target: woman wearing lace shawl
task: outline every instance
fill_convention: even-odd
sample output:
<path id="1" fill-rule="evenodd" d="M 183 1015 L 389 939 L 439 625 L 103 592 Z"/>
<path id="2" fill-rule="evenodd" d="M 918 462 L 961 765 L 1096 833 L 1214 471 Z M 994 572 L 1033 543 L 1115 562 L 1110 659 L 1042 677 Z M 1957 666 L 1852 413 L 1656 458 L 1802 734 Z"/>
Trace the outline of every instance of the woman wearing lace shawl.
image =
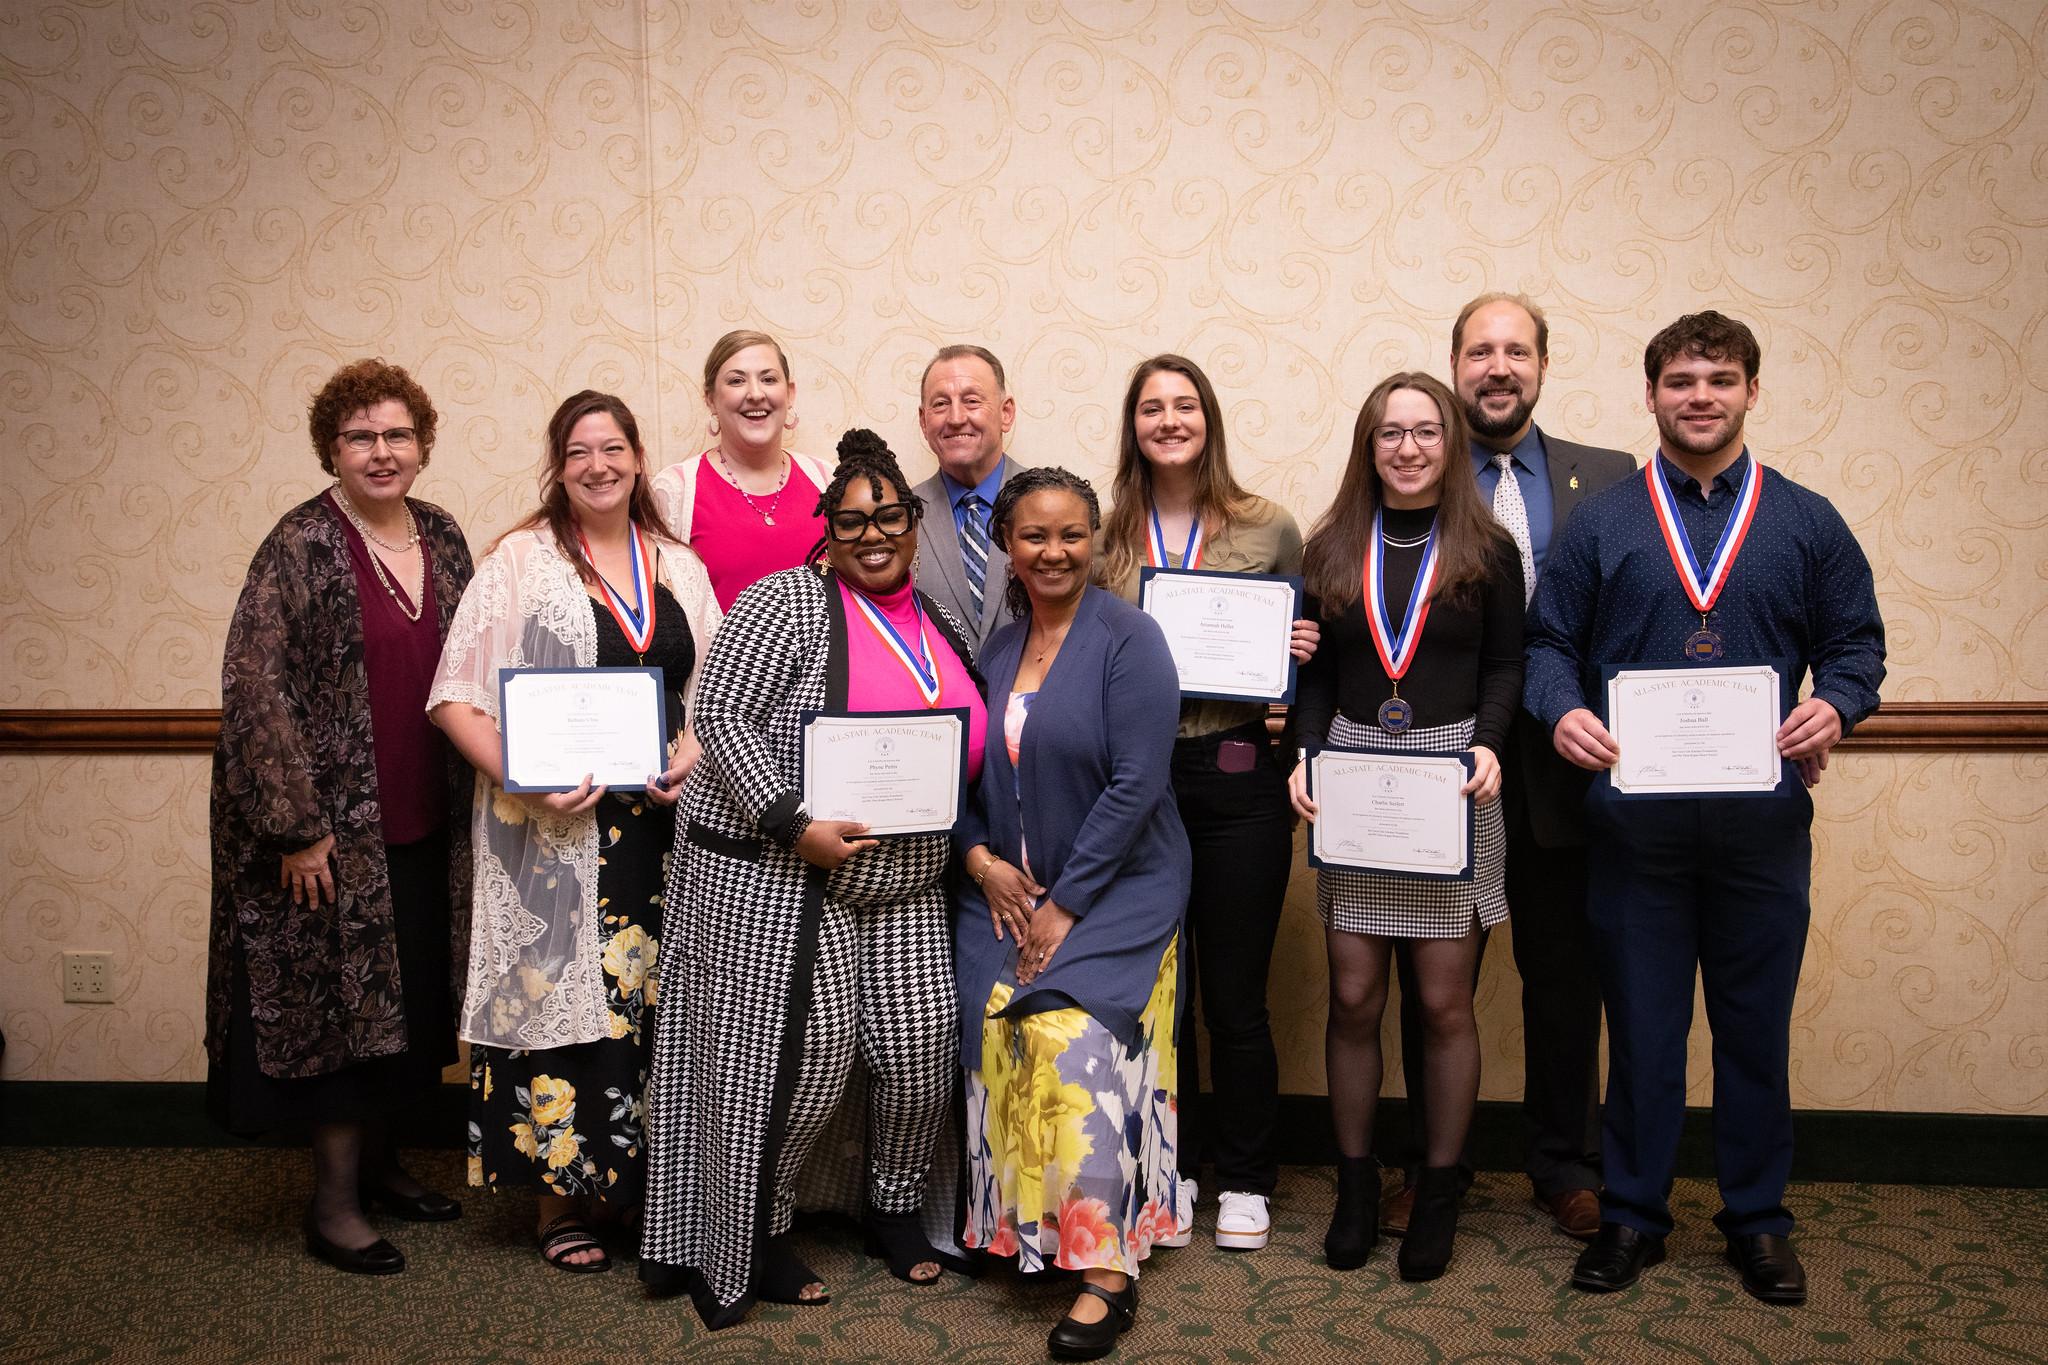
<path id="1" fill-rule="evenodd" d="M 501 539 L 482 564 L 449 633 L 429 701 L 432 717 L 481 775 L 472 815 L 474 921 L 460 1035 L 471 1043 L 470 1184 L 537 1187 L 541 1254 L 557 1268 L 587 1274 L 610 1266 L 590 1220 L 616 1221 L 639 1204 L 646 1162 L 645 1096 L 654 1021 L 660 898 L 680 784 L 700 752 L 690 728 L 696 672 L 720 618 L 700 559 L 660 532 L 636 421 L 619 398 L 587 390 L 565 401 L 549 422 L 541 506 Z M 575 791 L 532 797 L 504 792 L 498 716 L 498 669 L 507 668 L 659 667 L 665 676 L 669 767 L 642 791 L 611 793 L 586 781 Z"/>

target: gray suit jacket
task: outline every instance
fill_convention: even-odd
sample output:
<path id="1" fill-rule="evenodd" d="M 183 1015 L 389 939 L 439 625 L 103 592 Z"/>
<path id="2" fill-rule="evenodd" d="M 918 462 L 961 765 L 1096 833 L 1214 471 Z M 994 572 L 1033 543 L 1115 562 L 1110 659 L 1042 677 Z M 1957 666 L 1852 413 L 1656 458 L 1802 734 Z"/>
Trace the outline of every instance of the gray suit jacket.
<path id="1" fill-rule="evenodd" d="M 1556 754 L 1549 731 L 1526 710 L 1518 712 L 1509 732 L 1510 761 L 1503 764 L 1504 811 L 1510 822 L 1526 822 L 1537 843 L 1545 847 L 1577 846 L 1586 843 L 1581 807 L 1590 776 Z M 1553 499 L 1552 544 L 1576 505 L 1592 494 L 1638 472 L 1634 459 L 1624 452 L 1582 445 L 1544 434 L 1543 439 Z"/>
<path id="2" fill-rule="evenodd" d="M 983 609 L 977 618 L 972 608 L 972 600 L 958 531 L 941 475 L 936 472 L 912 489 L 924 502 L 924 518 L 919 527 L 919 549 L 912 573 L 919 589 L 951 611 L 966 626 L 978 660 L 993 632 L 1010 619 L 1002 603 L 1010 577 L 1008 557 L 991 544 Z M 1022 466 L 1012 456 L 1004 465 L 1004 483 Z"/>

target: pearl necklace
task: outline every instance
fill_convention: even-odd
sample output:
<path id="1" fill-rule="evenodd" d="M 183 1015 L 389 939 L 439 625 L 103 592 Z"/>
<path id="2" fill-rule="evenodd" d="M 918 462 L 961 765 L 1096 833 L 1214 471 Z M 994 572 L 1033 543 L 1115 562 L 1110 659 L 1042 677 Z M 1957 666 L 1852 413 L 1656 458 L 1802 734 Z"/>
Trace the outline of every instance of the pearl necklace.
<path id="1" fill-rule="evenodd" d="M 409 622 L 418 623 L 423 610 L 424 557 L 420 556 L 414 563 L 413 579 L 408 596 L 412 605 L 400 595 L 380 556 L 372 549 L 369 555 L 374 574 L 394 603 Z M 398 547 L 376 536 L 337 484 L 334 490 L 334 497 L 355 529 L 368 541 L 395 554 L 412 554 L 421 539 L 418 526 L 409 506 L 405 507 L 408 522 L 409 534 L 405 544 Z"/>
<path id="2" fill-rule="evenodd" d="M 761 517 L 766 526 L 776 525 L 774 513 L 779 506 L 780 498 L 788 487 L 791 463 L 785 455 L 781 481 L 764 511 L 739 482 L 719 447 L 713 447 L 712 452 L 718 463 L 722 474 L 739 494 L 748 507 Z"/>

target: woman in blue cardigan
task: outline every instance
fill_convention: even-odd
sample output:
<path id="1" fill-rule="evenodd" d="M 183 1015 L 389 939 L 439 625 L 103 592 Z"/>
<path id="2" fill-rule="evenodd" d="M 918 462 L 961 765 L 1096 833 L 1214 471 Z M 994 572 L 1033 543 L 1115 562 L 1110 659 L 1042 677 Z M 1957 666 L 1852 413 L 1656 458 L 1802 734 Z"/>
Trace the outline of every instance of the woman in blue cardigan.
<path id="1" fill-rule="evenodd" d="M 955 943 L 967 1084 L 969 1187 L 966 1245 L 1016 1259 L 1026 1273 L 1054 1266 L 1081 1272 L 1081 1292 L 1047 1340 L 1054 1357 L 1083 1360 L 1107 1354 L 1135 1319 L 1137 1266 L 1154 1245 L 1183 1245 L 1192 1223 L 1192 1198 L 1177 1174 L 1177 1079 L 1174 1046 L 1178 935 L 1190 885 L 1190 852 L 1170 789 L 1179 679 L 1163 635 L 1147 615 L 1088 581 L 1100 508 L 1088 482 L 1060 468 L 1018 472 L 999 493 L 991 519 L 995 544 L 1010 554 L 1013 622 L 991 638 L 984 661 L 992 728 L 1000 716 L 1004 743 L 990 743 L 976 800 L 955 835 L 969 879 L 956 908 Z"/>

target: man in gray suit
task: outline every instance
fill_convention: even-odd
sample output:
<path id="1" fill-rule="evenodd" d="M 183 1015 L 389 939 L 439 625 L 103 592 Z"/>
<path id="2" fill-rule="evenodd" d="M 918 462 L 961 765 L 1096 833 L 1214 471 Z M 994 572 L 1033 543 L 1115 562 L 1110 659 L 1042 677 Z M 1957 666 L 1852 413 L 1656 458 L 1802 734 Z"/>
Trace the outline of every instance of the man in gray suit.
<path id="1" fill-rule="evenodd" d="M 1599 1232 L 1600 1142 L 1597 1087 L 1601 1002 L 1586 915 L 1587 849 L 1580 809 L 1589 776 L 1558 757 L 1541 723 L 1521 711 L 1511 727 L 1502 794 L 1507 831 L 1506 885 L 1514 954 L 1522 981 L 1525 1063 L 1524 1122 L 1526 1167 L 1536 1200 L 1567 1235 L 1586 1240 Z M 1636 472 L 1634 460 L 1623 452 L 1580 445 L 1542 432 L 1532 420 L 1547 365 L 1548 325 L 1540 308 L 1521 295 L 1490 292 L 1467 303 L 1454 324 L 1451 349 L 1454 386 L 1472 429 L 1474 467 L 1482 495 L 1519 545 L 1527 593 L 1532 594 L 1554 534 L 1583 498 Z M 1413 1139 L 1420 1151 L 1422 1098 L 1421 1022 L 1403 963 L 1402 1032 Z M 1391 1197 L 1383 1219 L 1390 1231 L 1405 1227 L 1409 1190 Z"/>
<path id="2" fill-rule="evenodd" d="M 1002 365 L 992 353 L 977 345 L 950 345 L 939 350 L 922 375 L 919 420 L 923 435 L 938 461 L 939 471 L 913 489 L 926 503 L 914 576 L 920 589 L 952 611 L 964 623 L 977 656 L 996 629 L 1010 619 L 1002 604 L 1009 577 L 1008 556 L 993 546 L 988 524 L 996 494 L 1013 470 L 1002 445 L 1015 420 L 1016 402 L 1007 393 Z"/>

